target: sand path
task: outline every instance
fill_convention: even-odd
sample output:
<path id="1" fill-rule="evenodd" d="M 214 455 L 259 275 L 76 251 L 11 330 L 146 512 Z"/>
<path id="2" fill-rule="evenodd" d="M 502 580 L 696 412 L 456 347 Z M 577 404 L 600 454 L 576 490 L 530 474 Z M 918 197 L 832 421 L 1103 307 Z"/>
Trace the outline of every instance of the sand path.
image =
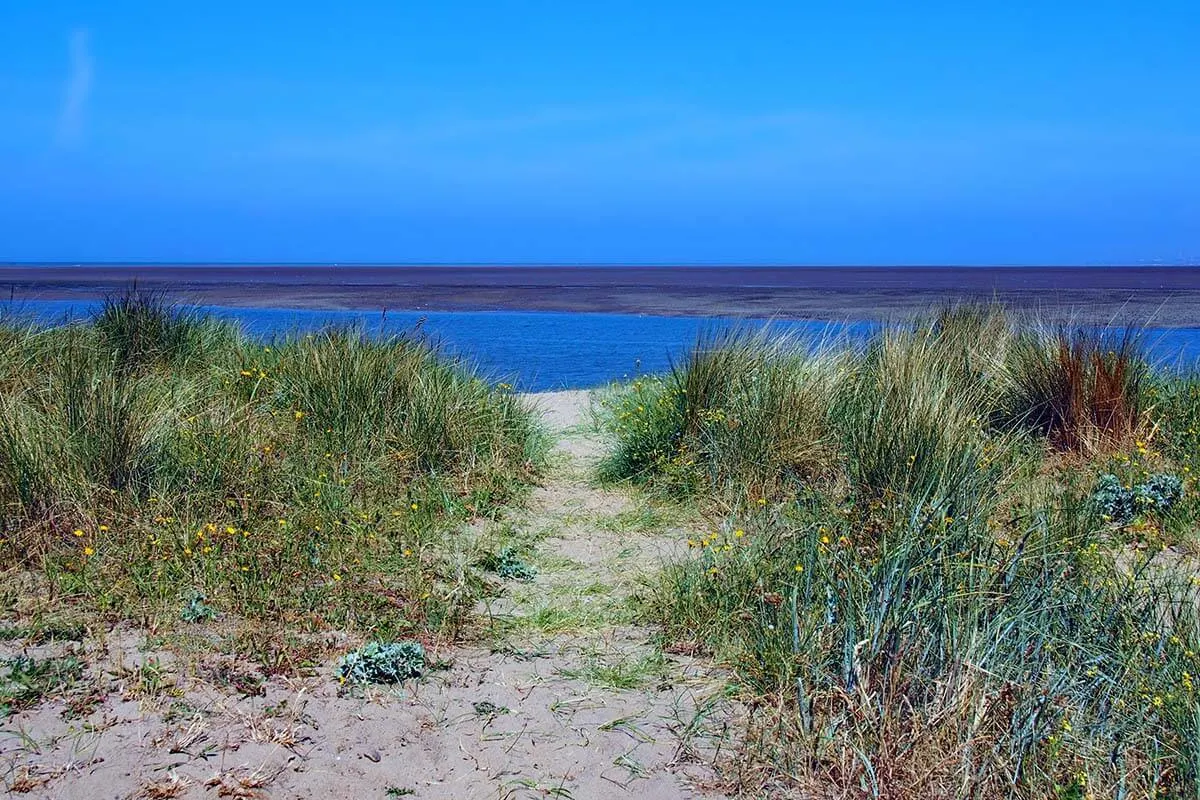
<path id="1" fill-rule="evenodd" d="M 71 719 L 62 702 L 51 701 L 9 720 L 0 743 L 0 766 L 7 786 L 35 797 L 74 798 L 182 797 L 377 798 L 662 798 L 718 797 L 708 764 L 723 744 L 721 715 L 714 712 L 723 681 L 702 663 L 663 654 L 653 644 L 653 630 L 635 624 L 628 599 L 687 534 L 674 531 L 633 497 L 592 486 L 587 478 L 600 446 L 585 424 L 586 392 L 562 392 L 530 396 L 559 438 L 548 480 L 510 518 L 467 531 L 484 546 L 498 541 L 519 545 L 539 570 L 532 582 L 497 581 L 497 594 L 479 608 L 490 643 L 439 654 L 450 666 L 402 687 L 348 696 L 325 674 L 302 680 L 268 682 L 264 695 L 248 697 L 194 676 L 174 678 L 176 690 L 156 693 L 146 684 L 155 668 L 142 634 L 110 635 L 107 643 L 111 694 L 85 717 Z"/>

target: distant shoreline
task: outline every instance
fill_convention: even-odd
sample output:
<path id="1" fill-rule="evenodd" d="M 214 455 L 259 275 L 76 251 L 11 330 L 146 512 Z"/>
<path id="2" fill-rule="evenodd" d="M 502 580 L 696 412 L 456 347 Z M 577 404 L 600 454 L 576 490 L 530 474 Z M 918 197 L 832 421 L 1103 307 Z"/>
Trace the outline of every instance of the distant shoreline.
<path id="1" fill-rule="evenodd" d="M 180 301 L 206 305 L 338 310 L 499 311 L 595 312 L 663 316 L 716 316 L 824 320 L 895 320 L 911 318 L 946 303 L 995 301 L 1053 322 L 1148 324 L 1163 328 L 1200 326 L 1200 267 L 846 267 L 652 267 L 450 266 L 136 265 L 52 266 L 0 265 L 0 300 L 90 300 L 123 290 L 134 282 L 146 289 L 163 292 Z"/>

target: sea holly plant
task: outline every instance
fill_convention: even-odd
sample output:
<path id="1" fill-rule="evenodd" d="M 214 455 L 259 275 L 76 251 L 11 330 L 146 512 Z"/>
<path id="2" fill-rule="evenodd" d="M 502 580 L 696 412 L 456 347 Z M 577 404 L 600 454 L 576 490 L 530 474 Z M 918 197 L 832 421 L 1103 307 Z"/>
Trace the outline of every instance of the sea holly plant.
<path id="1" fill-rule="evenodd" d="M 420 643 L 412 641 L 403 641 L 388 643 L 372 642 L 340 658 L 335 672 L 341 681 L 359 684 L 369 683 L 384 684 L 396 683 L 411 678 L 420 678 L 424 672 L 426 659 L 424 648 Z"/>
<path id="2" fill-rule="evenodd" d="M 487 557 L 484 562 L 484 567 L 504 579 L 523 581 L 527 582 L 533 580 L 537 574 L 537 568 L 523 559 L 518 549 L 508 545 L 498 552 Z"/>
<path id="3" fill-rule="evenodd" d="M 1156 474 L 1139 484 L 1125 485 L 1114 474 L 1104 474 L 1099 479 L 1092 495 L 1092 500 L 1098 512 L 1111 521 L 1120 525 L 1128 524 L 1140 513 L 1164 513 L 1170 510 L 1182 495 L 1182 481 L 1178 476 L 1167 474 Z"/>
<path id="4" fill-rule="evenodd" d="M 180 614 L 181 619 L 185 622 L 192 623 L 215 620 L 217 616 L 216 609 L 206 603 L 205 595 L 197 591 L 193 591 Z"/>

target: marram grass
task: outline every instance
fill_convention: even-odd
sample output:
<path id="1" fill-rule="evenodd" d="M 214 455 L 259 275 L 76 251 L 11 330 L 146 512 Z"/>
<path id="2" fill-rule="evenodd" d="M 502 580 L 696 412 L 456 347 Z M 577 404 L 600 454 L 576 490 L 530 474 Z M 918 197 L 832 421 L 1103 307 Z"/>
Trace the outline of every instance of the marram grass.
<path id="1" fill-rule="evenodd" d="M 491 513 L 530 482 L 542 465 L 546 437 L 517 397 L 484 381 L 424 340 L 411 337 L 370 338 L 355 330 L 331 329 L 263 344 L 246 338 L 231 324 L 167 306 L 154 298 L 132 295 L 110 300 L 89 323 L 46 328 L 8 322 L 0 331 L 0 507 L 5 574 L 40 574 L 44 598 L 11 587 L 1 599 L 10 610 L 55 605 L 150 622 L 178 621 L 189 597 L 201 596 L 222 622 L 316 631 L 334 627 L 385 639 L 397 634 L 431 636 L 457 631 L 473 598 L 463 576 L 443 566 L 456 523 L 466 516 Z"/>
<path id="2" fill-rule="evenodd" d="M 1200 790 L 1200 622 L 1196 612 L 1196 492 L 1190 476 L 1200 449 L 1200 392 L 1193 377 L 1154 369 L 1140 358 L 1133 337 L 1102 331 L 1046 330 L 1011 319 L 998 309 L 962 307 L 913 326 L 885 327 L 866 341 L 815 343 L 767 335 L 708 337 L 670 374 L 615 387 L 602 397 L 597 417 L 612 441 L 602 477 L 635 481 L 702 504 L 717 518 L 710 533 L 691 539 L 691 556 L 667 568 L 641 608 L 677 649 L 711 652 L 731 668 L 750 711 L 733 775 L 748 796 L 927 797 L 1195 797 Z M 1129 495 L 1129 513 L 1115 516 L 1105 498 Z"/>

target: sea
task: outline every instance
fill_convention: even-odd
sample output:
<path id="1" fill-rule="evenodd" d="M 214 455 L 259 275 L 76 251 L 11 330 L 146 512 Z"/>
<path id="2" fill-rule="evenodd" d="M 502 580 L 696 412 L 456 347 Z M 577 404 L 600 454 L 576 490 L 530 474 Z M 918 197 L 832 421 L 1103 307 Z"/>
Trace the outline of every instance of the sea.
<path id="1" fill-rule="evenodd" d="M 595 387 L 641 375 L 669 371 L 699 339 L 731 330 L 765 330 L 805 338 L 815 346 L 839 337 L 863 342 L 879 325 L 871 320 L 820 321 L 710 316 L 675 317 L 633 314 L 533 311 L 359 311 L 199 305 L 193 309 L 238 322 L 248 334 L 266 342 L 283 337 L 301 335 L 327 326 L 356 327 L 371 335 L 416 334 L 427 337 L 449 354 L 467 362 L 486 378 L 532 392 Z M 1139 339 L 1151 360 L 1167 369 L 1194 369 L 1200 361 L 1200 328 L 1142 328 Z M 83 321 L 100 305 L 97 301 L 28 300 L 0 306 L 4 313 L 48 324 L 67 324 Z"/>

